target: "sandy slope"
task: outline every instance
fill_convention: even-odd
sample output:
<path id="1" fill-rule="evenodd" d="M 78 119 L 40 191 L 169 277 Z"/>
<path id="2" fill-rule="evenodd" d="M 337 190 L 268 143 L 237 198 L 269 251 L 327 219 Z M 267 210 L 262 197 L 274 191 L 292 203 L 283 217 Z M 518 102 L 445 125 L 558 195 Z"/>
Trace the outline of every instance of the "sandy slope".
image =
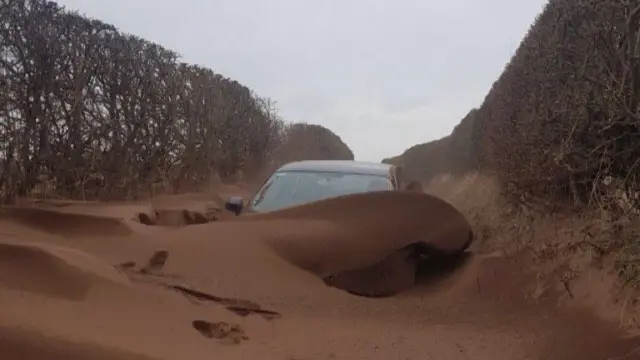
<path id="1" fill-rule="evenodd" d="M 342 201 L 321 203 L 275 214 L 176 228 L 143 225 L 129 219 L 143 207 L 90 205 L 95 209 L 89 212 L 85 205 L 70 205 L 60 211 L 6 210 L 0 214 L 0 360 L 44 359 L 280 359 L 475 359 L 480 360 L 557 359 L 585 360 L 640 359 L 640 353 L 630 354 L 640 341 L 622 336 L 615 327 L 578 308 L 559 308 L 552 292 L 534 302 L 529 295 L 535 281 L 525 272 L 528 262 L 525 255 L 509 258 L 488 255 L 463 257 L 457 265 L 425 267 L 415 286 L 403 271 L 403 259 L 393 252 L 427 230 L 438 236 L 420 238 L 444 249 L 466 237 L 463 219 L 445 215 L 447 209 L 419 194 L 357 196 Z M 389 287 L 403 291 L 394 297 L 362 298 L 327 285 L 321 278 L 330 275 L 366 289 Z"/>

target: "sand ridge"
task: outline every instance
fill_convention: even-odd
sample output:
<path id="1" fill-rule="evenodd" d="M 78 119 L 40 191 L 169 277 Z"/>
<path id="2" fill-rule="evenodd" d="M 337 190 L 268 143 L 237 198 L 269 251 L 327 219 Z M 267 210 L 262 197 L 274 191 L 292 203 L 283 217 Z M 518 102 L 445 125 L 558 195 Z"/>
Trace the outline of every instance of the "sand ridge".
<path id="1" fill-rule="evenodd" d="M 445 253 L 455 253 L 466 247 L 473 236 L 471 228 L 465 217 L 451 205 L 440 199 L 427 194 L 411 192 L 393 192 L 389 191 L 366 194 L 354 194 L 263 214 L 253 214 L 233 220 L 237 222 L 258 222 L 273 235 L 268 240 L 279 254 L 300 266 L 309 269 L 322 276 L 334 274 L 344 271 L 355 270 L 375 265 L 395 252 L 416 243 L 421 243 Z"/>
<path id="2" fill-rule="evenodd" d="M 13 242 L 0 242 L 0 285 L 7 288 L 65 298 L 71 300 L 82 300 L 91 287 L 100 284 L 112 284 L 122 286 L 131 286 L 128 278 L 109 265 L 94 257 L 79 250 L 46 244 L 29 243 L 25 244 Z"/>
<path id="3" fill-rule="evenodd" d="M 0 208 L 0 220 L 5 220 L 14 221 L 23 225 L 49 233 L 57 235 L 79 237 L 94 235 L 98 233 L 104 236 L 127 236 L 131 234 L 130 228 L 126 226 L 120 218 L 113 218 L 97 216 L 80 213 L 64 213 L 50 209 L 12 207 L 14 208 Z"/>

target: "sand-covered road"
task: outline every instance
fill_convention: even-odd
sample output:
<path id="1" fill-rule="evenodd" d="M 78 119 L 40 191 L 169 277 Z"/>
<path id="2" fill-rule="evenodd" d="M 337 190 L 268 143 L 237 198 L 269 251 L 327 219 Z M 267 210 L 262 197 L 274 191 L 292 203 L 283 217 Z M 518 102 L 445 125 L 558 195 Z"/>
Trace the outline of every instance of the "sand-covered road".
<path id="1" fill-rule="evenodd" d="M 640 340 L 626 337 L 612 325 L 579 307 L 558 307 L 553 290 L 537 298 L 530 297 L 536 280 L 529 274 L 527 254 L 507 257 L 491 254 L 462 256 L 456 264 L 426 266 L 415 281 L 397 287 L 403 290 L 394 296 L 379 298 L 360 297 L 329 285 L 322 278 L 381 263 L 385 277 L 374 286 L 396 286 L 391 283 L 408 281 L 391 254 L 413 230 L 400 227 L 400 223 L 433 228 L 453 226 L 426 216 L 421 196 L 405 194 L 396 199 L 355 199 L 353 204 L 340 204 L 340 209 L 352 213 L 365 202 L 361 216 L 338 216 L 332 206 L 246 220 L 223 221 L 177 228 L 142 225 L 129 219 L 145 208 L 139 205 L 72 205 L 46 211 L 4 210 L 0 215 L 0 360 L 61 359 L 262 359 L 287 360 L 344 359 L 605 360 L 640 359 Z M 375 201 L 389 201 L 410 212 L 381 212 Z M 374 282 L 370 273 L 350 278 L 366 282 Z"/>

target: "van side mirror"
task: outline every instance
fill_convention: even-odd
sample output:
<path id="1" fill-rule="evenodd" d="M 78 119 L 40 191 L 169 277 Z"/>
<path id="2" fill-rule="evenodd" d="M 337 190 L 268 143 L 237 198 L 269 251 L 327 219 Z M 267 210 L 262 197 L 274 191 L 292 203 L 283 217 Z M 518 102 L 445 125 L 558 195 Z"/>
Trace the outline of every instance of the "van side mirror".
<path id="1" fill-rule="evenodd" d="M 233 196 L 226 201 L 225 208 L 226 210 L 232 212 L 237 216 L 242 212 L 243 208 L 243 198 L 240 196 Z"/>

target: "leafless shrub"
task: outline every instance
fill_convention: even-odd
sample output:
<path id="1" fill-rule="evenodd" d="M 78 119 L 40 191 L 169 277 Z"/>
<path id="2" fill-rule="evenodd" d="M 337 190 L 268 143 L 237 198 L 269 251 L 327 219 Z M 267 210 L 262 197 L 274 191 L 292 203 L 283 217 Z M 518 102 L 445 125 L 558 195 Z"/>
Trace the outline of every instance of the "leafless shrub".
<path id="1" fill-rule="evenodd" d="M 274 162 L 274 152 L 281 152 L 286 124 L 279 118 L 272 102 L 257 96 L 247 87 L 203 67 L 181 63 L 176 53 L 134 36 L 120 33 L 113 26 L 69 12 L 52 2 L 41 0 L 0 0 L 0 200 L 7 201 L 36 193 L 75 198 L 133 198 L 152 195 L 157 192 L 191 190 L 213 181 L 231 181 L 256 175 Z M 323 136 L 307 138 L 311 147 L 326 146 L 312 141 L 334 141 Z"/>
<path id="2" fill-rule="evenodd" d="M 602 179 L 606 176 L 622 179 L 629 185 L 635 183 L 640 162 L 640 19 L 640 1 L 613 0 L 603 1 L 552 0 L 535 22 L 514 56 L 480 108 L 477 122 L 482 138 L 482 166 L 499 172 L 510 193 L 517 197 L 554 206 L 568 203 L 578 206 L 592 203 Z"/>
<path id="3" fill-rule="evenodd" d="M 481 168 L 498 176 L 508 197 L 512 202 L 524 204 L 538 210 L 561 212 L 580 210 L 581 217 L 590 214 L 584 228 L 576 232 L 576 237 L 585 239 L 606 254 L 619 253 L 616 263 L 623 278 L 637 280 L 640 274 L 638 217 L 640 148 L 640 0 L 587 1 L 583 0 L 551 0 L 539 16 L 501 76 L 495 83 L 478 112 L 474 131 Z"/>

